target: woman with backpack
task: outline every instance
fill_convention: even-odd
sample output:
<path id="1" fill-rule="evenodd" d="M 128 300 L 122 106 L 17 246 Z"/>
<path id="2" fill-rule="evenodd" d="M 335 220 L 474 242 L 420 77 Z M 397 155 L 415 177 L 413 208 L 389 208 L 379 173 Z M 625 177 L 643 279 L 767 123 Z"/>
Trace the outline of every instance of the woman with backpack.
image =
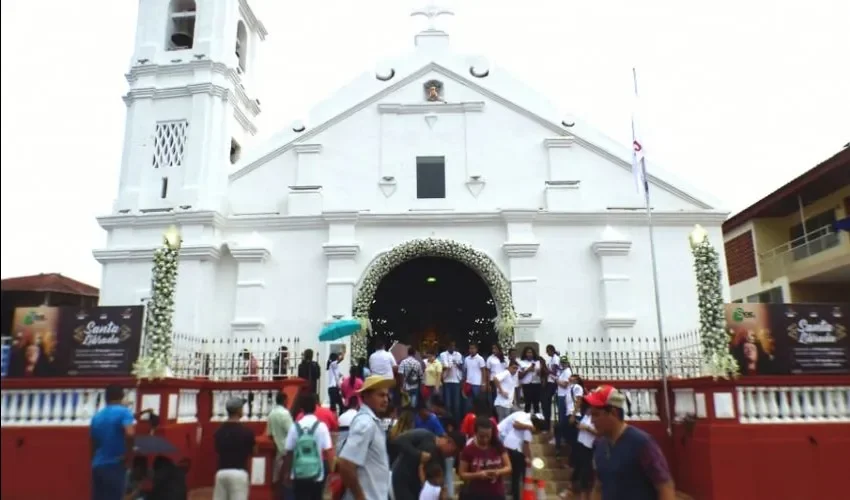
<path id="1" fill-rule="evenodd" d="M 317 403 L 317 395 L 307 392 L 300 396 L 301 409 L 304 413 L 303 417 L 291 427 L 286 439 L 285 446 L 286 455 L 283 466 L 283 478 L 286 485 L 291 487 L 295 497 L 299 500 L 322 500 L 325 481 L 329 469 L 327 465 L 333 462 L 334 449 L 329 429 L 315 414 Z"/>

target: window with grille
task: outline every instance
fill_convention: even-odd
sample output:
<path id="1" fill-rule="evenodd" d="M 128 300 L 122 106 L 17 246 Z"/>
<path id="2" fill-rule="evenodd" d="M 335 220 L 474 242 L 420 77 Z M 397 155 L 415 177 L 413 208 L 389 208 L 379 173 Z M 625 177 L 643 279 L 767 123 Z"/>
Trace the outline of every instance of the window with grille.
<path id="1" fill-rule="evenodd" d="M 158 122 L 156 125 L 154 143 L 153 168 L 178 167 L 182 165 L 188 130 L 188 122 L 184 120 L 178 121 Z"/>
<path id="2" fill-rule="evenodd" d="M 417 199 L 440 199 L 445 198 L 446 191 L 445 184 L 445 157 L 427 156 L 429 157 L 417 157 L 416 161 L 417 195 Z"/>

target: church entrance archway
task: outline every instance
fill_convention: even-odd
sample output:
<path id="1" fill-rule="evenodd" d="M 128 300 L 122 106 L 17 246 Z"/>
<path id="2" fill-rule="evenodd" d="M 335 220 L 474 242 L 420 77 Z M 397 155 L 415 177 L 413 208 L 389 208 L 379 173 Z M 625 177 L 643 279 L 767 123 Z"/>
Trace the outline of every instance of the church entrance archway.
<path id="1" fill-rule="evenodd" d="M 497 339 L 494 321 L 497 313 L 494 300 L 486 284 L 473 270 L 458 261 L 441 257 L 419 257 L 406 262 L 393 269 L 379 284 L 370 308 L 369 316 L 375 340 L 385 340 L 415 347 L 421 352 L 445 347 L 450 341 L 454 341 L 461 352 L 466 352 L 468 344 L 475 342 L 487 352 Z"/>
<path id="2" fill-rule="evenodd" d="M 427 238 L 407 241 L 378 256 L 367 269 L 355 293 L 353 315 L 365 323 L 374 321 L 370 332 L 353 335 L 351 342 L 351 354 L 354 359 L 366 357 L 377 335 L 412 344 L 416 342 L 440 342 L 442 336 L 451 333 L 436 331 L 438 327 L 452 329 L 452 335 L 461 336 L 454 329 L 465 330 L 465 337 L 456 339 L 459 349 L 468 344 L 471 339 L 481 342 L 497 342 L 505 349 L 513 347 L 516 316 L 512 300 L 510 284 L 496 264 L 485 254 L 469 246 L 452 240 Z M 440 280 L 447 286 L 452 281 L 448 274 L 460 273 L 455 283 L 460 292 L 454 296 L 455 305 L 454 324 L 450 318 L 448 300 L 438 303 L 432 291 L 441 289 Z M 394 301 L 398 311 L 416 309 L 420 317 L 418 321 L 405 320 L 392 311 Z M 480 328 L 462 326 L 466 320 L 461 318 L 470 316 L 483 322 Z M 379 302 L 386 279 L 386 290 L 406 289 L 404 295 L 391 291 Z M 464 286 L 470 290 L 478 290 L 479 301 L 472 292 L 467 298 L 462 292 Z M 402 297 L 413 306 L 401 304 Z M 437 285 L 430 288 L 424 285 Z"/>

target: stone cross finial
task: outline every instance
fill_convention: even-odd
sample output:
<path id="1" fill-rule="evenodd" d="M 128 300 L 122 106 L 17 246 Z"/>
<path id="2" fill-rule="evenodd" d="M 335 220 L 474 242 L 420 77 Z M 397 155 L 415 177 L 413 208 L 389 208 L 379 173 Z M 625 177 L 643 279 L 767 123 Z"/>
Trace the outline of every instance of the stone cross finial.
<path id="1" fill-rule="evenodd" d="M 422 16 L 427 18 L 428 22 L 428 31 L 436 31 L 436 19 L 440 16 L 444 15 L 449 16 L 454 16 L 454 12 L 447 8 L 438 7 L 433 1 L 429 1 L 425 7 L 411 11 L 411 17 Z"/>

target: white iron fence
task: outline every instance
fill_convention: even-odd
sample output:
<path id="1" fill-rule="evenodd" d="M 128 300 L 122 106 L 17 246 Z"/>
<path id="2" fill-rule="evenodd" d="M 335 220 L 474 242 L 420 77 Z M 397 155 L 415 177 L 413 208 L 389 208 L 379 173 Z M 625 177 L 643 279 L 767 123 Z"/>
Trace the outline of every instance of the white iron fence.
<path id="1" fill-rule="evenodd" d="M 603 339 L 590 337 L 591 338 L 567 338 L 567 353 L 574 371 L 586 379 L 593 380 L 656 380 L 662 377 L 660 343 L 659 339 L 627 338 Z M 702 370 L 700 336 L 697 330 L 676 334 L 664 337 L 664 364 L 667 376 L 674 378 L 688 378 L 701 376 Z"/>
<path id="2" fill-rule="evenodd" d="M 175 334 L 172 353 L 172 368 L 175 377 L 186 378 L 208 378 L 214 380 L 272 380 L 296 375 L 304 354 L 300 349 L 300 337 L 273 337 L 226 339 L 210 339 L 184 334 Z M 312 352 L 313 360 L 318 361 L 318 353 Z"/>

